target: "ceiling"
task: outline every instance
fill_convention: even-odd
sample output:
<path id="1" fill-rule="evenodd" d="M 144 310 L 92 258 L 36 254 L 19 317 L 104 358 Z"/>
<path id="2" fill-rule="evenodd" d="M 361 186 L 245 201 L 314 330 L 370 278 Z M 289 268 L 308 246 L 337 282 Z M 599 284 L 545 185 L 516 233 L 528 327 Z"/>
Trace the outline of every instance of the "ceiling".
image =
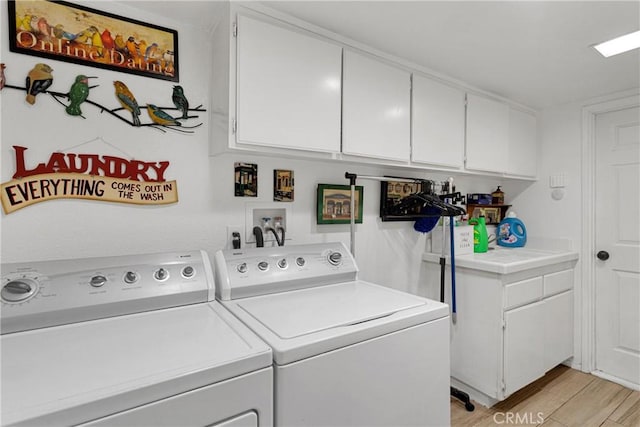
<path id="1" fill-rule="evenodd" d="M 583 100 L 640 86 L 640 49 L 605 59 L 589 46 L 613 37 L 640 29 L 640 1 L 333 1 L 320 1 L 264 1 L 260 3 L 349 38 L 471 85 L 537 109 Z M 221 3 L 212 1 L 166 2 L 164 8 L 169 9 L 172 2 L 182 5 L 169 16 L 203 20 L 219 13 Z M 151 2 L 156 13 L 161 2 Z"/>

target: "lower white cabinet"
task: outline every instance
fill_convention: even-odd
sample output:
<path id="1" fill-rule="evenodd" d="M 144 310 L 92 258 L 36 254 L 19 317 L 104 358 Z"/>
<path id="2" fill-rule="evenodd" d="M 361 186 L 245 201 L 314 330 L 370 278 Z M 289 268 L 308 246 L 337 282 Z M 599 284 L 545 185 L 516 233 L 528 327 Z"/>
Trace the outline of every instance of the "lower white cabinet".
<path id="1" fill-rule="evenodd" d="M 544 325 L 545 301 L 540 301 L 505 312 L 504 317 L 505 326 L 504 331 L 504 396 L 509 395 L 542 376 L 546 372 Z"/>
<path id="2" fill-rule="evenodd" d="M 573 269 L 575 261 L 548 265 L 510 274 L 502 274 L 468 268 L 456 268 L 456 299 L 457 305 L 456 322 L 452 324 L 451 359 L 451 373 L 453 385 L 469 393 L 474 400 L 486 406 L 491 406 L 539 378 L 552 368 L 573 356 Z M 427 261 L 427 279 L 429 283 L 439 283 L 440 266 L 435 262 Z M 447 277 L 446 289 L 450 289 L 450 270 Z M 427 297 L 438 298 L 431 294 Z"/>
<path id="3" fill-rule="evenodd" d="M 573 354 L 573 340 L 565 338 L 573 336 L 573 314 L 574 316 L 573 303 L 574 295 L 571 289 L 560 294 L 545 298 L 544 313 L 545 322 L 544 326 L 545 336 L 544 344 L 545 354 L 545 366 L 552 366 L 560 361 L 570 358 Z"/>

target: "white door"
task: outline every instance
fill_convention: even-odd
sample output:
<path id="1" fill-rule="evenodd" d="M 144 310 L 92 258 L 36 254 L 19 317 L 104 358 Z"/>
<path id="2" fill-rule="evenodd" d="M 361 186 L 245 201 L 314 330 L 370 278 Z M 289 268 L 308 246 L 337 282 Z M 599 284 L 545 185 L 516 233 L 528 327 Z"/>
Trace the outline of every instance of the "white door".
<path id="1" fill-rule="evenodd" d="M 540 301 L 505 312 L 504 343 L 504 379 L 505 397 L 545 375 L 545 353 L 544 349 L 545 339 L 544 333 L 545 329 L 544 325 L 541 321 L 545 315 L 545 302 Z"/>
<path id="2" fill-rule="evenodd" d="M 468 169 L 501 173 L 506 171 L 508 156 L 509 123 L 509 106 L 501 102 L 469 93 L 467 97 L 466 124 L 466 168 Z"/>
<path id="3" fill-rule="evenodd" d="M 413 78 L 411 135 L 412 141 L 411 161 L 416 162 L 462 169 L 464 160 L 465 114 L 465 92 L 461 90 L 422 76 L 414 74 Z"/>
<path id="4" fill-rule="evenodd" d="M 237 142 L 265 146 L 329 152 L 340 152 L 341 92 L 341 72 L 342 48 L 298 31 L 274 25 L 244 16 L 238 16 L 237 55 Z"/>
<path id="5" fill-rule="evenodd" d="M 370 57 L 345 49 L 343 68 L 343 93 L 342 152 L 347 154 L 402 161 L 408 161 L 410 156 L 410 73 Z"/>
<path id="6" fill-rule="evenodd" d="M 509 112 L 509 127 L 508 158 L 505 171 L 510 174 L 521 176 L 536 177 L 537 173 L 537 159 L 538 155 L 537 138 L 537 120 L 534 115 L 510 107 Z"/>
<path id="7" fill-rule="evenodd" d="M 596 327 L 596 370 L 636 385 L 640 384 L 640 181 L 639 165 L 640 161 L 640 108 L 634 107 L 597 115 L 595 120 L 596 192 L 596 202 L 595 219 L 596 223 L 595 250 L 597 254 L 595 283 Z"/>

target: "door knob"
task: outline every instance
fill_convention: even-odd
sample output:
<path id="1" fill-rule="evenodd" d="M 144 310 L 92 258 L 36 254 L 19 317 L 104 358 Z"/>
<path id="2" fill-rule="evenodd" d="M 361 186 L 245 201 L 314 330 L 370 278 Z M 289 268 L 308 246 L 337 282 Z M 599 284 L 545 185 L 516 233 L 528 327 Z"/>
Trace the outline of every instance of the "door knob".
<path id="1" fill-rule="evenodd" d="M 606 251 L 599 251 L 597 254 L 597 258 L 600 260 L 604 261 L 608 260 L 610 256 L 608 252 Z"/>

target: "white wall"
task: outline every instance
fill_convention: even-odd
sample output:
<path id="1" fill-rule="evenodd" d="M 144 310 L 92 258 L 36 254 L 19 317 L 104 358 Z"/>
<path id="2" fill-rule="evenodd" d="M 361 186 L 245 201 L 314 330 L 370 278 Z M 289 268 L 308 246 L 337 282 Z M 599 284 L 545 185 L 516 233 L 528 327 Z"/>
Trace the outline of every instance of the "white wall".
<path id="1" fill-rule="evenodd" d="M 211 222 L 206 220 L 214 196 L 210 190 L 208 168 L 207 113 L 200 113 L 204 124 L 191 136 L 170 131 L 164 133 L 152 128 L 134 128 L 86 103 L 81 108 L 86 119 L 69 116 L 51 96 L 40 94 L 34 106 L 25 103 L 23 91 L 6 88 L 1 93 L 2 110 L 1 181 L 11 180 L 15 167 L 13 145 L 27 146 L 27 163 L 32 166 L 47 161 L 51 153 L 60 150 L 72 153 L 106 154 L 148 161 L 170 160 L 171 164 L 164 178 L 177 180 L 180 202 L 174 205 L 149 207 L 88 201 L 58 200 L 36 204 L 8 215 L 2 214 L 2 262 L 104 255 L 205 246 L 211 234 Z M 7 66 L 5 72 L 8 84 L 23 86 L 28 72 L 38 62 L 48 63 L 53 69 L 54 80 L 51 90 L 66 93 L 78 74 L 98 76 L 90 82 L 100 86 L 91 90 L 89 99 L 114 109 L 120 106 L 115 96 L 113 81 L 118 79 L 126 83 L 141 105 L 148 103 L 172 107 L 171 94 L 175 83 L 9 52 L 7 42 L 2 43 L 2 60 Z M 180 51 L 180 81 L 192 106 L 200 104 L 208 105 L 208 66 L 203 66 L 201 51 L 188 48 L 202 43 L 202 32 L 187 25 L 182 25 L 165 18 L 142 14 L 121 4 L 102 2 L 90 5 L 120 15 L 136 18 L 179 30 Z M 2 29 L 7 29 L 7 2 L 1 3 Z M 83 143 L 98 137 L 107 142 Z M 140 120 L 150 122 L 144 109 Z"/>
<path id="2" fill-rule="evenodd" d="M 40 203 L 0 217 L 2 262 L 67 258 L 203 248 L 211 255 L 226 245 L 226 225 L 243 225 L 246 203 L 272 203 L 272 169 L 293 169 L 295 174 L 295 201 L 289 204 L 292 212 L 287 233 L 294 238 L 287 244 L 340 240 L 349 243 L 348 225 L 316 225 L 316 188 L 318 183 L 347 184 L 343 174 L 348 171 L 360 174 L 408 176 L 444 180 L 448 175 L 412 172 L 327 161 L 288 160 L 254 155 L 230 154 L 208 157 L 208 113 L 201 114 L 203 125 L 192 135 L 131 127 L 87 104 L 82 107 L 86 119 L 70 116 L 48 95 L 39 95 L 35 106 L 25 103 L 23 92 L 7 88 L 1 92 L 2 122 L 0 161 L 1 182 L 9 181 L 16 167 L 12 145 L 28 146 L 27 161 L 31 166 L 47 160 L 52 152 L 60 150 L 76 153 L 107 154 L 149 161 L 167 160 L 171 162 L 165 179 L 177 181 L 179 201 L 176 205 L 142 206 L 81 200 L 57 200 Z M 414 231 L 410 222 L 382 223 L 378 216 L 380 183 L 363 180 L 357 184 L 364 186 L 364 223 L 356 228 L 357 256 L 362 278 L 419 294 L 425 294 L 420 257 L 424 249 L 425 236 Z M 114 92 L 112 80 L 123 80 L 142 104 L 147 102 L 170 106 L 173 83 L 9 52 L 7 43 L 3 43 L 1 52 L 9 84 L 22 86 L 27 73 L 38 61 L 52 65 L 54 78 L 53 91 L 66 92 L 78 73 L 99 76 L 91 83 L 101 85 L 91 90 L 90 99 L 113 108 L 119 107 Z M 149 15 L 116 3 L 101 2 L 93 6 L 114 13 L 144 20 L 178 30 L 180 47 L 180 81 L 192 106 L 202 103 L 208 110 L 210 103 L 208 98 L 210 74 L 217 72 L 207 64 L 202 49 L 203 31 L 184 23 Z M 259 198 L 238 198 L 233 195 L 233 164 L 237 161 L 257 163 L 259 167 Z M 500 182 L 494 179 L 464 177 L 456 180 L 458 190 L 464 192 L 491 192 Z M 2 28 L 6 28 L 7 8 L 2 2 Z M 107 141 L 80 145 L 97 137 Z M 141 117 L 144 123 L 149 121 L 144 110 Z"/>
<path id="3" fill-rule="evenodd" d="M 349 225 L 316 225 L 316 184 L 349 184 L 344 175 L 346 171 L 363 175 L 385 175 L 417 177 L 439 180 L 444 180 L 449 176 L 435 173 L 419 173 L 379 167 L 356 165 L 340 162 L 321 162 L 309 160 L 278 159 L 274 157 L 228 154 L 211 158 L 211 171 L 216 200 L 211 210 L 215 211 L 210 220 L 214 221 L 212 247 L 219 248 L 226 246 L 226 225 L 244 225 L 245 205 L 271 203 L 275 206 L 291 205 L 293 219 L 287 223 L 288 235 L 294 239 L 286 244 L 337 241 L 342 241 L 349 247 Z M 356 225 L 356 256 L 361 272 L 362 279 L 385 284 L 403 290 L 422 295 L 426 294 L 425 284 L 421 281 L 423 265 L 420 258 L 425 249 L 426 235 L 414 231 L 412 222 L 382 222 L 379 215 L 380 182 L 359 179 L 357 184 L 364 187 L 363 223 Z M 259 186 L 259 198 L 233 197 L 233 163 L 239 161 L 258 164 Z M 290 203 L 273 203 L 273 169 L 294 169 L 295 187 L 295 201 Z M 495 180 L 461 177 L 456 179 L 457 189 L 470 192 L 491 191 L 499 183 Z"/>
<path id="4" fill-rule="evenodd" d="M 574 358 L 571 366 L 579 368 L 581 364 L 582 345 L 581 341 L 582 305 L 582 291 L 581 260 L 584 255 L 580 251 L 581 247 L 582 207 L 581 180 L 581 123 L 582 107 L 587 102 L 577 102 L 547 109 L 539 113 L 539 133 L 540 151 L 538 171 L 539 180 L 526 189 L 518 189 L 518 183 L 506 183 L 505 191 L 517 194 L 512 201 L 518 208 L 517 214 L 524 222 L 530 235 L 548 238 L 569 240 L 573 250 L 579 252 L 579 259 L 575 269 L 574 282 Z M 554 200 L 551 196 L 552 190 L 549 186 L 549 177 L 558 173 L 566 174 L 566 186 L 564 190 L 564 197 L 560 200 Z"/>

